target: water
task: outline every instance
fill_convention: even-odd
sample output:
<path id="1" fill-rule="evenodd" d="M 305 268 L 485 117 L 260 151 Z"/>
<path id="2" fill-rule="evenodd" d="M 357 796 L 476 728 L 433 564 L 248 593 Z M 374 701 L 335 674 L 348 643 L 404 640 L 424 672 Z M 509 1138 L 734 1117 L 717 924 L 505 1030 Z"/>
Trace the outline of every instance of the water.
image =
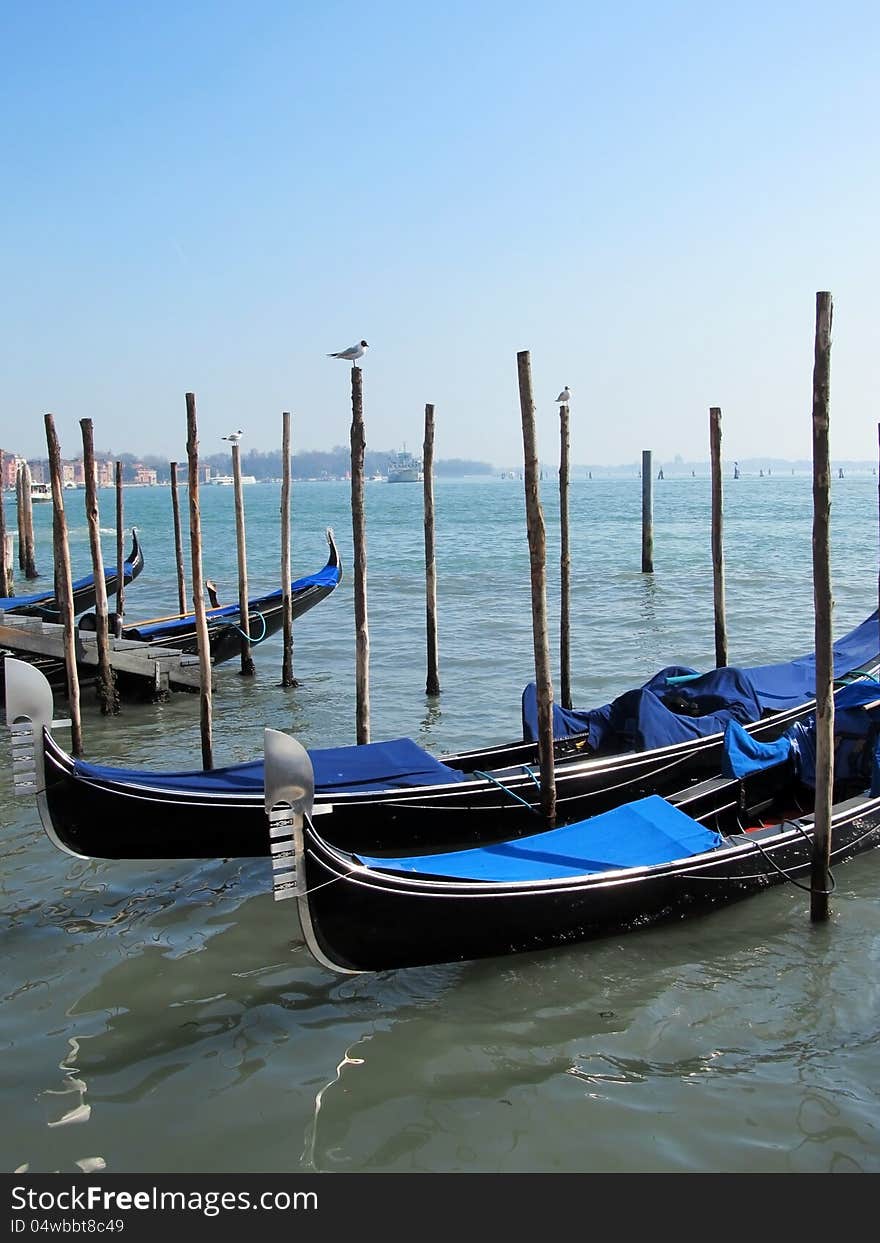
<path id="1" fill-rule="evenodd" d="M 880 851 L 840 866 L 829 925 L 810 926 L 805 895 L 787 885 L 706 917 L 557 951 L 354 978 L 333 977 L 315 965 L 298 939 L 293 903 L 274 904 L 265 862 L 104 863 L 72 860 L 50 846 L 30 805 L 12 801 L 6 740 L 0 743 L 3 939 L 0 1038 L 5 1055 L 0 1167 L 72 1171 L 99 1160 L 110 1172 L 335 1171 L 879 1171 Z M 528 564 L 521 483 L 485 480 L 437 484 L 441 683 L 439 706 L 425 700 L 421 488 L 367 485 L 373 737 L 411 736 L 437 752 L 518 736 L 520 690 L 532 675 Z M 571 503 L 573 534 L 573 695 L 577 706 L 600 703 L 673 661 L 708 668 L 714 662 L 708 480 L 668 479 L 655 486 L 655 575 L 641 575 L 639 481 L 573 481 Z M 322 528 L 333 525 L 348 573 L 338 591 L 295 625 L 297 690 L 279 690 L 280 639 L 257 648 L 258 677 L 246 682 L 231 664 L 218 670 L 215 700 L 216 762 L 248 759 L 259 752 L 264 723 L 295 732 L 308 745 L 350 744 L 354 736 L 354 639 L 348 486 L 305 483 L 294 487 L 294 573 L 317 570 L 327 557 Z M 744 664 L 793 656 L 812 648 L 811 496 L 808 478 L 776 476 L 728 484 L 725 503 L 730 659 Z M 86 708 L 84 731 L 89 759 L 160 767 L 199 766 L 198 700 L 178 694 L 162 706 L 130 706 L 114 721 Z M 834 484 L 832 561 L 836 636 L 864 618 L 877 603 L 877 479 L 852 477 Z M 129 617 L 157 615 L 176 608 L 168 489 L 131 490 L 126 491 L 127 519 L 141 530 L 147 566 L 128 596 Z M 278 580 L 277 488 L 261 484 L 245 490 L 252 594 Z M 236 596 L 232 492 L 219 488 L 202 490 L 207 569 L 228 601 Z M 558 615 L 558 526 L 552 480 L 546 482 L 551 615 Z M 79 494 L 69 501 L 75 572 L 88 567 L 87 534 Z M 36 507 L 39 565 L 49 570 L 48 507 Z M 112 493 L 104 492 L 102 524 L 112 523 Z"/>

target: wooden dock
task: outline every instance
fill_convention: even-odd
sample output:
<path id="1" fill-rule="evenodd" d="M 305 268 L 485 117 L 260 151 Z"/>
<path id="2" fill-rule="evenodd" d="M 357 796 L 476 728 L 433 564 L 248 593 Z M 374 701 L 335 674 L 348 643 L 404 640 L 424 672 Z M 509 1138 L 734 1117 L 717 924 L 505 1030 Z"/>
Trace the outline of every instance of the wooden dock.
<path id="1" fill-rule="evenodd" d="M 140 689 L 152 695 L 161 696 L 171 690 L 198 691 L 200 684 L 199 660 L 197 656 L 139 641 L 110 638 L 110 664 L 123 681 L 139 684 Z M 64 663 L 63 626 L 37 618 L 5 613 L 0 609 L 0 647 L 25 660 L 36 658 L 52 658 Z M 77 631 L 75 640 L 77 664 L 87 676 L 96 673 L 98 665 L 97 641 L 94 633 Z"/>

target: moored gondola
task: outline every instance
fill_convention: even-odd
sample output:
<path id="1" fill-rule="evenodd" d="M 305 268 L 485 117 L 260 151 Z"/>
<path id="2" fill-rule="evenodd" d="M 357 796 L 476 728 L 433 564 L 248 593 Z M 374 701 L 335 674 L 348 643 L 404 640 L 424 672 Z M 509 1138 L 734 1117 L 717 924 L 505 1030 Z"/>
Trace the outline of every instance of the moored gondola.
<path id="1" fill-rule="evenodd" d="M 7 720 L 32 721 L 34 786 L 44 826 L 56 844 L 76 855 L 107 858 L 200 858 L 268 856 L 270 850 L 263 814 L 263 759 L 207 771 L 150 772 L 99 765 L 73 759 L 51 735 L 52 696 L 36 671 L 23 672 L 7 661 Z M 367 851 L 428 851 L 483 843 L 534 832 L 540 804 L 536 745 L 532 742 L 507 744 L 436 758 L 407 738 L 390 742 L 309 751 L 316 776 L 315 811 L 332 806 L 332 842 L 337 848 Z M 591 754 L 584 735 L 562 738 L 557 742 L 556 781 L 560 822 L 569 822 L 604 812 L 633 799 L 670 792 L 715 775 L 720 765 L 724 727 L 714 712 L 714 732 L 643 750 Z M 808 657 L 764 669 L 774 711 L 744 726 L 755 740 L 773 740 L 811 711 Z M 835 673 L 841 678 L 877 670 L 877 618 L 876 613 L 835 645 Z M 787 700 L 784 694 L 784 670 L 792 672 Z M 700 722 L 688 714 L 688 729 Z"/>
<path id="2" fill-rule="evenodd" d="M 195 613 L 188 613 L 162 617 L 123 626 L 122 638 L 189 653 L 197 652 L 197 639 Z M 341 561 L 332 530 L 327 530 L 329 557 L 324 567 L 315 573 L 293 581 L 291 585 L 291 603 L 293 620 L 298 619 L 333 592 L 342 578 Z M 212 661 L 217 664 L 239 655 L 241 647 L 242 627 L 240 606 L 236 604 L 209 608 L 206 613 Z M 280 588 L 248 600 L 249 634 L 254 647 L 279 631 L 283 624 L 283 605 L 282 592 Z M 79 623 L 81 629 L 94 630 L 94 615 L 86 615 Z"/>
<path id="3" fill-rule="evenodd" d="M 60 620 L 59 605 L 55 597 L 54 586 L 50 589 L 30 594 L 0 598 L 0 611 L 17 615 L 38 617 L 55 623 Z M 72 588 L 74 612 L 76 616 L 96 605 L 94 573 L 73 581 Z M 128 584 L 138 577 L 144 566 L 143 554 L 136 529 L 131 530 L 131 550 L 123 565 L 124 583 Z M 105 581 L 108 598 L 116 593 L 118 581 L 117 566 L 105 569 Z"/>
<path id="4" fill-rule="evenodd" d="M 746 754 L 747 762 L 732 764 L 726 752 L 722 773 L 699 788 L 688 787 L 664 799 L 654 795 L 564 827 L 471 849 L 401 857 L 342 851 L 331 843 L 333 812 L 313 822 L 314 779 L 309 754 L 291 737 L 266 729 L 266 802 L 272 843 L 276 898 L 295 897 L 304 941 L 319 964 L 344 973 L 387 970 L 547 949 L 707 911 L 787 880 L 808 890 L 813 833 L 815 723 L 798 725 L 775 744 L 757 744 L 734 722 L 727 727 L 728 744 Z M 846 723 L 840 734 L 831 825 L 831 862 L 835 864 L 880 844 L 880 782 L 877 778 L 877 688 L 854 684 L 840 692 Z"/>

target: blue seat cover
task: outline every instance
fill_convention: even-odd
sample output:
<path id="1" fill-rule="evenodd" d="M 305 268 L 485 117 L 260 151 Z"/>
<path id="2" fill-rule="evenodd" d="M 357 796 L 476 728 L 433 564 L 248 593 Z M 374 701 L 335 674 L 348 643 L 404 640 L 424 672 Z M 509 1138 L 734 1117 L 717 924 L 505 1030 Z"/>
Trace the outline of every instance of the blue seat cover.
<path id="1" fill-rule="evenodd" d="M 384 858 L 361 855 L 354 856 L 363 864 L 377 870 L 419 874 L 430 877 L 490 882 L 506 882 L 562 879 L 623 868 L 653 865 L 685 858 L 716 848 L 722 841 L 721 835 L 708 829 L 656 794 L 575 824 L 491 846 L 424 856 Z"/>

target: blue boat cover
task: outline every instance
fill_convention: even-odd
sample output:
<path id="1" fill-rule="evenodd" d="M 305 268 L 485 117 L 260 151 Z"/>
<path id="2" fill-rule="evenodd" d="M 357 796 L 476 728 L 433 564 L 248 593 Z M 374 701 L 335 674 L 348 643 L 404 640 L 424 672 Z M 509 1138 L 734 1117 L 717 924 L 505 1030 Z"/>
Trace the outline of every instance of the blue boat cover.
<path id="1" fill-rule="evenodd" d="M 291 591 L 293 595 L 301 594 L 306 589 L 315 586 L 335 587 L 341 579 L 341 566 L 328 564 L 319 571 L 311 575 L 303 577 L 292 582 Z M 187 618 L 195 619 L 193 614 L 150 624 L 135 624 L 126 628 L 127 632 L 144 639 L 158 636 L 168 631 L 178 629 Z M 233 624 L 237 623 L 240 613 L 238 602 L 206 611 L 207 622 L 220 621 L 229 617 Z M 249 601 L 249 608 L 257 612 L 279 603 L 282 593 L 280 588 L 275 591 Z"/>
<path id="2" fill-rule="evenodd" d="M 408 738 L 357 746 L 309 750 L 314 769 L 316 793 L 353 792 L 412 787 L 463 781 L 465 774 L 444 764 Z M 160 789 L 223 793 L 261 793 L 264 786 L 263 759 L 208 771 L 188 770 L 160 773 L 90 764 L 79 759 L 74 764 L 75 773 L 85 778 L 142 785 Z"/>
<path id="3" fill-rule="evenodd" d="M 880 702 L 880 684 L 871 678 L 852 683 L 836 691 L 834 717 L 834 779 L 862 782 L 866 788 L 874 783 L 874 754 L 880 728 L 880 706 L 872 706 Z M 796 751 L 798 777 L 805 784 L 812 787 L 815 783 L 816 767 L 816 721 L 814 712 L 801 721 L 796 723 L 787 732 Z"/>
<path id="4" fill-rule="evenodd" d="M 738 722 L 730 720 L 725 729 L 721 770 L 724 777 L 738 778 L 783 764 L 796 750 L 792 738 L 788 733 L 773 742 L 761 742 L 751 736 Z"/>
<path id="5" fill-rule="evenodd" d="M 0 610 L 13 611 L 18 608 L 27 607 L 47 601 L 54 597 L 54 586 L 34 594 L 14 596 L 0 599 Z M 94 580 L 94 574 L 89 574 L 73 582 L 72 587 L 73 592 L 82 590 L 92 584 Z M 131 580 L 133 569 L 132 564 L 127 559 L 124 563 L 123 572 L 126 582 Z M 112 571 L 108 571 L 106 575 L 108 579 L 115 576 L 116 570 L 115 565 Z"/>
<path id="6" fill-rule="evenodd" d="M 721 844 L 721 835 L 708 829 L 655 794 L 572 825 L 490 846 L 438 854 L 398 858 L 354 856 L 371 869 L 452 879 L 491 882 L 506 882 L 562 879 L 619 869 L 671 862 L 711 850 Z"/>
<path id="7" fill-rule="evenodd" d="M 584 734 L 592 751 L 647 750 L 722 732 L 731 719 L 745 725 L 767 714 L 808 703 L 815 695 L 815 655 L 811 653 L 787 663 L 747 668 L 728 667 L 701 674 L 687 667 L 671 666 L 662 670 L 641 687 L 627 692 L 610 703 L 592 710 L 566 710 L 553 704 L 553 727 L 556 738 Z M 876 658 L 880 648 L 877 611 L 834 645 L 834 673 L 838 680 Z M 538 739 L 536 684 L 530 683 L 522 693 L 523 738 L 529 742 Z"/>

